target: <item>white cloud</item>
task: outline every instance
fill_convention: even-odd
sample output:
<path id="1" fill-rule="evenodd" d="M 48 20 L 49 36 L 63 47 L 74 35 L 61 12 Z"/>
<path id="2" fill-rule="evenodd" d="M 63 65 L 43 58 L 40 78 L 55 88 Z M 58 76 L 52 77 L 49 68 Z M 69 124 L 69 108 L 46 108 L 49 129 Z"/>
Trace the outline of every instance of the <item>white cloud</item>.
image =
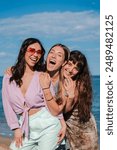
<path id="1" fill-rule="evenodd" d="M 0 52 L 0 57 L 1 57 L 8 55 L 4 52 Z"/>
<path id="2" fill-rule="evenodd" d="M 82 12 L 53 12 L 49 13 L 47 12 L 43 13 L 39 13 L 21 16 L 20 18 L 14 18 L 0 19 L 0 35 L 5 36 L 17 36 L 24 35 L 32 33 L 38 34 L 42 34 L 43 36 L 50 37 L 48 36 L 55 37 L 64 37 L 71 36 L 73 37 L 78 35 L 82 33 L 83 34 L 85 34 L 85 32 L 88 32 L 92 34 L 92 37 L 94 34 L 90 32 L 92 31 L 99 32 L 99 14 L 97 14 L 93 11 L 86 11 Z"/>
<path id="3" fill-rule="evenodd" d="M 97 43 L 99 43 L 99 27 L 100 23 L 99 14 L 94 11 L 84 11 L 80 12 L 48 12 L 38 13 L 20 16 L 21 17 L 7 18 L 1 18 L 0 21 L 0 43 L 1 47 L 0 54 L 1 61 L 0 64 L 0 68 L 2 67 L 4 71 L 4 65 L 2 64 L 6 64 L 5 68 L 14 62 L 15 62 L 17 56 L 18 50 L 23 39 L 24 39 L 28 37 L 37 37 L 46 43 L 44 47 L 50 48 L 50 44 L 52 46 L 53 43 L 58 42 L 64 43 L 66 45 L 70 48 L 75 49 L 85 50 L 88 51 L 92 49 L 93 51 L 97 50 L 99 46 Z M 92 53 L 94 60 L 96 60 L 97 59 L 96 54 Z M 5 60 L 4 62 L 2 61 Z"/>
<path id="4" fill-rule="evenodd" d="M 3 58 L 12 57 L 16 55 L 8 52 L 6 52 L 0 51 L 0 58 Z"/>

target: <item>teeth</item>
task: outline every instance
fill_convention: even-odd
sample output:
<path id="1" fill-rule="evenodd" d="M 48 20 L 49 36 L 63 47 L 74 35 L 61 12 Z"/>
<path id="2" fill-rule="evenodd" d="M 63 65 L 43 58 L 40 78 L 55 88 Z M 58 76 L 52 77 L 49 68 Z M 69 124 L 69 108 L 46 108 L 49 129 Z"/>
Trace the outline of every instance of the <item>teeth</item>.
<path id="1" fill-rule="evenodd" d="M 32 61 L 36 61 L 36 59 L 31 59 Z"/>
<path id="2" fill-rule="evenodd" d="M 34 58 L 29 58 L 33 61 L 36 61 L 38 59 Z"/>
<path id="3" fill-rule="evenodd" d="M 51 60 L 48 62 L 54 65 L 56 64 L 56 61 L 55 60 Z"/>

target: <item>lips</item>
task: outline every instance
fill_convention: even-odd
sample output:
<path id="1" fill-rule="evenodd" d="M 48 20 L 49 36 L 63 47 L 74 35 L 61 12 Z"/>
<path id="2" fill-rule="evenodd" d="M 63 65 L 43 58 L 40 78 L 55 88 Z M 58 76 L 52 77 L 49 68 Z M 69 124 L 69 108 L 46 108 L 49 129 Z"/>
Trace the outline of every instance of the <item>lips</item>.
<path id="1" fill-rule="evenodd" d="M 32 63 L 36 63 L 38 60 L 38 58 L 30 57 L 30 60 L 34 62 Z"/>
<path id="2" fill-rule="evenodd" d="M 54 65 L 56 64 L 56 61 L 55 60 L 51 60 L 50 59 L 49 64 Z"/>

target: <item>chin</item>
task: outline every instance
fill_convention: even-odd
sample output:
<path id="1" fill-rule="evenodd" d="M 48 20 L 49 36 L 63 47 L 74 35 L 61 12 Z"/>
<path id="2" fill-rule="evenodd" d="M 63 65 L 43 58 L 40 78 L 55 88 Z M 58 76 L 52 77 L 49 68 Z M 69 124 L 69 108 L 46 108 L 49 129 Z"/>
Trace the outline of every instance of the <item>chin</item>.
<path id="1" fill-rule="evenodd" d="M 36 64 L 30 64 L 30 66 L 32 69 L 35 65 Z"/>

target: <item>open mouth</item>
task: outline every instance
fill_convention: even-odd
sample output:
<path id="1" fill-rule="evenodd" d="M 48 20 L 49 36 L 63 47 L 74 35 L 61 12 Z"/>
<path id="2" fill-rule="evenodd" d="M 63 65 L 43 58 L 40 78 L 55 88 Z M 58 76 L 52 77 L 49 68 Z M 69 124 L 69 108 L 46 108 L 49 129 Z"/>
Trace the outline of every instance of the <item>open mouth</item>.
<path id="1" fill-rule="evenodd" d="M 52 60 L 50 60 L 49 63 L 53 65 L 57 64 L 56 63 L 56 61 Z"/>
<path id="2" fill-rule="evenodd" d="M 37 62 L 38 59 L 36 58 L 30 57 L 30 60 L 34 62 Z"/>

